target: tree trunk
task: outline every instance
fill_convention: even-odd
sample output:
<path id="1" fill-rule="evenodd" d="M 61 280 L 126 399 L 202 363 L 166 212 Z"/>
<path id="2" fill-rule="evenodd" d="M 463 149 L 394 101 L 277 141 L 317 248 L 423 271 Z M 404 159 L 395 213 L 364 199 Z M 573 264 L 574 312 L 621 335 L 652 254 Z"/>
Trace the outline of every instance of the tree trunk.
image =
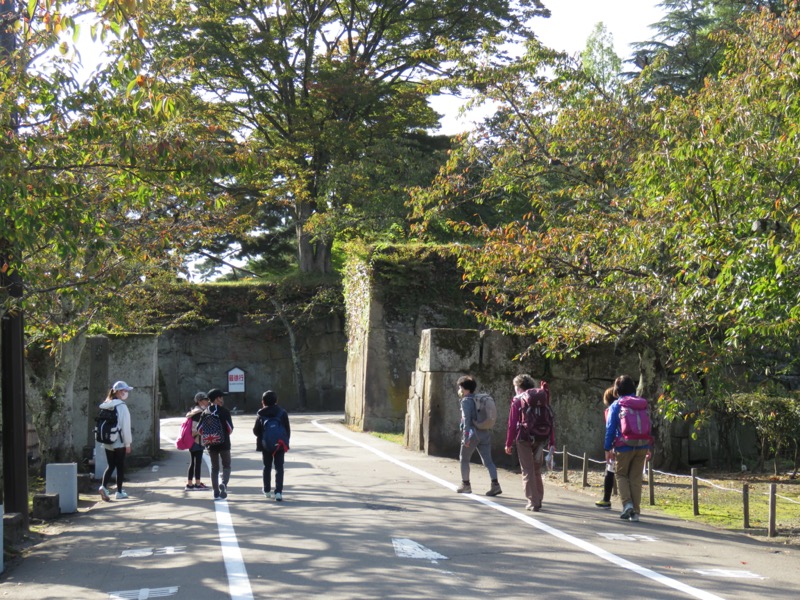
<path id="1" fill-rule="evenodd" d="M 325 274 L 330 273 L 332 269 L 331 253 L 332 245 L 329 241 L 321 239 L 312 240 L 310 235 L 302 231 L 300 226 L 298 226 L 298 261 L 301 272 Z"/>
<path id="2" fill-rule="evenodd" d="M 314 210 L 314 203 L 298 202 L 296 210 L 296 235 L 298 247 L 298 261 L 301 272 L 326 274 L 331 272 L 332 268 L 331 254 L 332 242 L 324 238 L 316 238 L 304 229 Z"/>
<path id="3" fill-rule="evenodd" d="M 652 347 L 648 347 L 639 352 L 640 379 L 637 391 L 637 395 L 649 399 L 652 428 L 652 434 L 655 440 L 655 445 L 653 453 L 653 463 L 655 467 L 661 467 L 673 464 L 676 458 L 672 446 L 671 426 L 667 421 L 661 418 L 656 409 L 656 403 L 663 391 L 663 384 L 665 377 L 664 370 L 657 352 Z"/>
<path id="4" fill-rule="evenodd" d="M 272 297 L 271 301 L 279 318 L 286 329 L 289 341 L 294 377 L 296 383 L 298 398 L 298 405 L 301 411 L 307 410 L 307 392 L 304 380 L 302 368 L 302 363 L 295 333 L 291 323 L 286 317 L 282 306 Z"/>

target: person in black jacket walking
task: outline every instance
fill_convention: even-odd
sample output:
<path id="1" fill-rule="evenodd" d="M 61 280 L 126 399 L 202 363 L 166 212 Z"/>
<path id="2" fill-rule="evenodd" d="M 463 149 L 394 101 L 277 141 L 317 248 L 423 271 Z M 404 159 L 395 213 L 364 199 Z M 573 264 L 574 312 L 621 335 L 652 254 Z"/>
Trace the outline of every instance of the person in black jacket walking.
<path id="1" fill-rule="evenodd" d="M 261 452 L 264 467 L 262 472 L 263 482 L 263 493 L 266 498 L 273 498 L 279 502 L 283 500 L 284 468 L 285 453 L 289 450 L 290 426 L 288 414 L 284 409 L 278 406 L 277 394 L 273 391 L 269 390 L 262 394 L 262 408 L 258 411 L 253 430 L 256 440 L 256 450 Z M 269 433 L 268 437 L 273 438 L 270 443 L 274 443 L 274 447 L 265 447 L 264 438 L 265 427 L 275 434 Z M 271 488 L 271 475 L 273 464 L 275 468 L 275 489 L 273 494 Z"/>

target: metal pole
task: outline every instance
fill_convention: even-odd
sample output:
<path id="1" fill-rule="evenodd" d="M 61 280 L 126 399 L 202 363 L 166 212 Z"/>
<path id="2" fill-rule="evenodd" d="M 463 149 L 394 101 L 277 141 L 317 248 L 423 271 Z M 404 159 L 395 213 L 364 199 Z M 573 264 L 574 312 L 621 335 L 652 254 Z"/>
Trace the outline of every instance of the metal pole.
<path id="1" fill-rule="evenodd" d="M 699 509 L 698 483 L 697 480 L 697 471 L 696 467 L 691 469 L 692 485 L 692 491 L 693 513 L 696 517 L 700 514 Z"/>

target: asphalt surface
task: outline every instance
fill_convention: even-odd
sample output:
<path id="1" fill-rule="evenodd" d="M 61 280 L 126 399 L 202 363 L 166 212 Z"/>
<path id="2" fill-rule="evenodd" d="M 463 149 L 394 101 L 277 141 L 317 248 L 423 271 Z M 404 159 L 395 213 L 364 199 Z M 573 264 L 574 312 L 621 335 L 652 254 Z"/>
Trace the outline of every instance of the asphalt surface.
<path id="1" fill-rule="evenodd" d="M 162 446 L 167 458 L 130 475 L 129 500 L 105 502 L 93 497 L 75 515 L 62 515 L 63 531 L 31 549 L 23 560 L 9 563 L 0 579 L 0 598 L 37 599 L 127 599 L 172 598 L 247 600 L 253 598 L 446 598 L 665 599 L 680 598 L 771 599 L 800 597 L 800 564 L 797 550 L 702 526 L 644 512 L 641 523 L 622 522 L 617 512 L 594 508 L 593 498 L 546 483 L 542 513 L 525 512 L 520 476 L 500 470 L 503 494 L 493 499 L 482 495 L 490 486 L 485 468 L 475 463 L 471 478 L 474 495 L 455 494 L 459 479 L 458 460 L 424 456 L 367 434 L 351 432 L 341 424 L 341 415 L 292 415 L 292 449 L 287 456 L 284 502 L 267 501 L 261 492 L 261 461 L 251 431 L 255 415 L 235 415 L 233 471 L 227 500 L 214 501 L 211 492 L 184 492 L 188 452 L 173 449 L 181 419 L 162 420 Z M 203 481 L 210 484 L 206 466 Z"/>

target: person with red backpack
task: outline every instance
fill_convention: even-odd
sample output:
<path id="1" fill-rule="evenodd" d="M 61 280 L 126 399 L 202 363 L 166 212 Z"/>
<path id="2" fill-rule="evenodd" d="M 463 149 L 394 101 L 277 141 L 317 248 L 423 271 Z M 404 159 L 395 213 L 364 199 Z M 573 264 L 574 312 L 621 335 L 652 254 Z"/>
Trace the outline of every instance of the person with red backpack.
<path id="1" fill-rule="evenodd" d="M 647 400 L 636 396 L 636 385 L 628 375 L 621 375 L 614 381 L 614 393 L 618 399 L 609 407 L 604 448 L 607 461 L 614 460 L 616 468 L 616 479 L 619 493 L 623 508 L 619 518 L 633 522 L 639 522 L 644 464 L 651 449 L 652 439 Z"/>
<path id="2" fill-rule="evenodd" d="M 537 388 L 533 377 L 527 374 L 516 375 L 513 381 L 515 395 L 511 402 L 505 448 L 505 453 L 511 456 L 514 444 L 517 449 L 522 475 L 523 490 L 528 501 L 525 509 L 538 513 L 541 509 L 544 489 L 541 471 L 544 460 L 545 447 L 552 452 L 555 446 L 554 414 L 550 405 L 549 385 L 542 380 Z"/>

